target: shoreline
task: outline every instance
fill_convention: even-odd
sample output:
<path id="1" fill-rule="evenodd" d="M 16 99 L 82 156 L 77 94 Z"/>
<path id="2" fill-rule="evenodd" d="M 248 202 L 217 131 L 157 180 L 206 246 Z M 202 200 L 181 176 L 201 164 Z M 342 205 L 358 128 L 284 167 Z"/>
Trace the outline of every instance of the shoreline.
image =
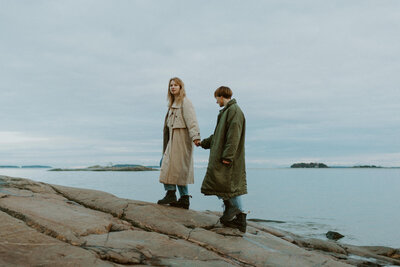
<path id="1" fill-rule="evenodd" d="M 400 247 L 395 225 L 399 222 L 400 216 L 394 213 L 392 218 L 387 219 L 385 214 L 396 209 L 396 204 L 390 201 L 385 204 L 385 200 L 396 199 L 395 189 L 400 183 L 398 179 L 398 170 L 363 171 L 365 170 L 307 171 L 274 170 L 249 170 L 248 175 L 252 179 L 249 184 L 249 194 L 244 196 L 244 207 L 249 213 L 248 218 L 271 219 L 285 221 L 285 224 L 266 223 L 270 226 L 297 234 L 304 237 L 312 237 L 326 240 L 325 233 L 329 231 L 338 231 L 346 236 L 339 241 L 349 244 L 361 246 L 376 245 L 394 247 Z M 49 172 L 45 170 L 0 170 L 0 174 L 16 177 L 22 177 L 45 183 L 99 190 L 111 193 L 121 198 L 135 199 L 155 203 L 164 193 L 163 189 L 158 186 L 158 172 Z M 211 210 L 222 211 L 220 201 L 215 197 L 205 197 L 200 192 L 201 179 L 204 175 L 203 170 L 199 169 L 194 171 L 197 179 L 194 185 L 190 185 L 191 198 L 191 208 L 198 211 Z M 357 202 L 370 203 L 371 208 L 349 204 L 346 209 L 342 209 L 348 199 L 352 199 L 353 193 L 358 192 L 358 184 L 364 182 L 369 185 L 365 193 L 355 194 L 353 200 Z M 291 187 L 297 183 L 304 182 L 313 183 L 313 187 L 301 188 L 291 195 Z M 348 186 L 341 191 L 344 196 L 338 198 L 333 189 L 328 191 L 328 187 L 337 189 L 346 182 Z M 386 195 L 369 200 L 370 194 L 380 194 L 384 188 Z M 263 191 L 264 184 L 269 187 L 270 194 L 263 196 Z M 296 198 L 305 199 L 302 204 L 296 206 Z M 391 186 L 379 187 L 381 182 Z M 319 200 L 321 196 L 321 200 L 314 204 L 312 200 Z M 320 195 L 326 189 L 327 195 Z M 333 202 L 337 204 L 328 209 Z M 273 205 L 279 201 L 281 205 Z M 369 220 L 372 215 L 375 219 Z M 284 192 L 279 194 L 273 192 Z"/>
<path id="2" fill-rule="evenodd" d="M 119 198 L 105 192 L 47 184 L 26 179 L 0 176 L 0 228 L 3 236 L 1 242 L 8 245 L 0 245 L 0 265 L 5 264 L 27 266 L 27 263 L 42 264 L 51 257 L 52 265 L 75 261 L 77 265 L 89 262 L 88 266 L 113 266 L 117 264 L 171 265 L 198 264 L 195 266 L 313 266 L 326 262 L 328 266 L 356 266 L 360 264 L 379 264 L 373 266 L 400 265 L 400 250 L 395 248 L 367 246 L 355 246 L 311 238 L 305 238 L 255 222 L 248 221 L 247 233 L 243 235 L 238 230 L 222 227 L 218 222 L 220 212 L 186 210 L 158 205 L 153 203 Z M 40 256 L 31 254 L 30 249 L 37 246 L 38 242 L 44 246 L 55 243 L 75 255 L 82 255 L 75 258 L 54 257 L 61 252 L 54 247 L 47 253 L 38 251 Z M 180 247 L 183 249 L 171 253 L 169 247 Z M 30 232 L 20 236 L 17 231 Z M 31 245 L 18 245 L 15 240 L 25 244 Z M 47 244 L 42 239 L 48 240 Z"/>

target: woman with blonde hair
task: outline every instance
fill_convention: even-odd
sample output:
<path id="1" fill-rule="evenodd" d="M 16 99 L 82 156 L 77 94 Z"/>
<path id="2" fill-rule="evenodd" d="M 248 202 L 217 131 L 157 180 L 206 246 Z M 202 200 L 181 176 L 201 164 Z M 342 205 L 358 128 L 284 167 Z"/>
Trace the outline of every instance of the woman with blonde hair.
<path id="1" fill-rule="evenodd" d="M 200 146 L 200 132 L 194 108 L 191 102 L 186 96 L 184 84 L 181 79 L 175 77 L 170 79 L 168 89 L 168 111 L 166 115 L 164 125 L 163 148 L 163 156 L 161 164 L 160 178 L 160 182 L 164 184 L 164 189 L 166 190 L 166 194 L 164 198 L 158 201 L 158 204 L 168 205 L 188 209 L 190 204 L 188 189 L 188 184 L 194 184 L 193 155 L 193 142 L 196 146 Z M 177 202 L 176 193 L 177 186 L 180 194 L 180 198 Z"/>

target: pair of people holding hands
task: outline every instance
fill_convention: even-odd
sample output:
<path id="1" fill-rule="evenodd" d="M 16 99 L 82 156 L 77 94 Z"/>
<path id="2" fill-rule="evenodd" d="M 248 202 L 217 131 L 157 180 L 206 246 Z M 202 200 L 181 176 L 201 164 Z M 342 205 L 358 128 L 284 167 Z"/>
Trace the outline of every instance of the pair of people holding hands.
<path id="1" fill-rule="evenodd" d="M 163 156 L 161 164 L 160 181 L 164 186 L 166 193 L 165 197 L 159 200 L 158 204 L 168 205 L 188 209 L 190 204 L 189 197 L 188 184 L 194 184 L 193 151 L 193 144 L 210 150 L 209 160 L 207 170 L 202 184 L 201 191 L 204 195 L 215 195 L 224 201 L 224 211 L 220 221 L 223 225 L 238 229 L 242 232 L 246 232 L 246 215 L 243 211 L 241 200 L 241 196 L 247 193 L 245 162 L 245 118 L 235 99 L 232 99 L 232 92 L 230 88 L 222 86 L 215 90 L 214 95 L 218 105 L 222 108 L 219 113 L 214 133 L 206 139 L 201 140 L 199 128 L 193 105 L 186 96 L 184 84 L 181 79 L 175 77 L 170 79 L 168 89 L 168 111 L 165 118 L 163 140 Z M 177 188 L 181 196 L 177 201 L 176 193 Z"/>

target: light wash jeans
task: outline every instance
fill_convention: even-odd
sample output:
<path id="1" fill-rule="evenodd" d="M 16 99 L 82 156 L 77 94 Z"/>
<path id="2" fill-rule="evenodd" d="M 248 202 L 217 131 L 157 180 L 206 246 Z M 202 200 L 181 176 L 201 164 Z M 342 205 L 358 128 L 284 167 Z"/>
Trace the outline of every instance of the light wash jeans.
<path id="1" fill-rule="evenodd" d="M 178 190 L 181 197 L 185 195 L 186 195 L 190 194 L 188 192 L 188 187 L 187 185 L 183 186 L 170 184 L 164 184 L 164 188 L 166 191 L 171 190 L 176 190 L 176 187 L 178 187 Z"/>
<path id="2" fill-rule="evenodd" d="M 235 197 L 228 199 L 224 199 L 221 197 L 217 197 L 220 199 L 226 200 L 230 200 L 231 204 L 237 207 L 242 213 L 243 211 L 242 199 L 240 195 Z"/>

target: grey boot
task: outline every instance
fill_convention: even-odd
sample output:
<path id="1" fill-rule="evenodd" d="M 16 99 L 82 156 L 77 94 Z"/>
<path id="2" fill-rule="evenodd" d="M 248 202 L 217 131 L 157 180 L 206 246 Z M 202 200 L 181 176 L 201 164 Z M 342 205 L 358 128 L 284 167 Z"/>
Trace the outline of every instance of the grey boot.
<path id="1" fill-rule="evenodd" d="M 183 195 L 185 196 L 181 196 L 179 200 L 176 202 L 170 203 L 170 206 L 182 208 L 186 209 L 190 209 L 189 208 L 190 203 L 189 198 L 193 196 L 187 195 Z"/>
<path id="2" fill-rule="evenodd" d="M 177 201 L 176 194 L 175 195 L 176 191 L 177 190 L 168 190 L 164 198 L 160 200 L 158 200 L 157 204 L 166 205 L 168 205 L 169 204 Z"/>
<path id="3" fill-rule="evenodd" d="M 225 207 L 222 217 L 220 218 L 220 222 L 223 224 L 232 220 L 236 217 L 235 216 L 241 213 L 240 209 L 239 209 L 230 202 L 230 200 L 223 200 Z"/>

